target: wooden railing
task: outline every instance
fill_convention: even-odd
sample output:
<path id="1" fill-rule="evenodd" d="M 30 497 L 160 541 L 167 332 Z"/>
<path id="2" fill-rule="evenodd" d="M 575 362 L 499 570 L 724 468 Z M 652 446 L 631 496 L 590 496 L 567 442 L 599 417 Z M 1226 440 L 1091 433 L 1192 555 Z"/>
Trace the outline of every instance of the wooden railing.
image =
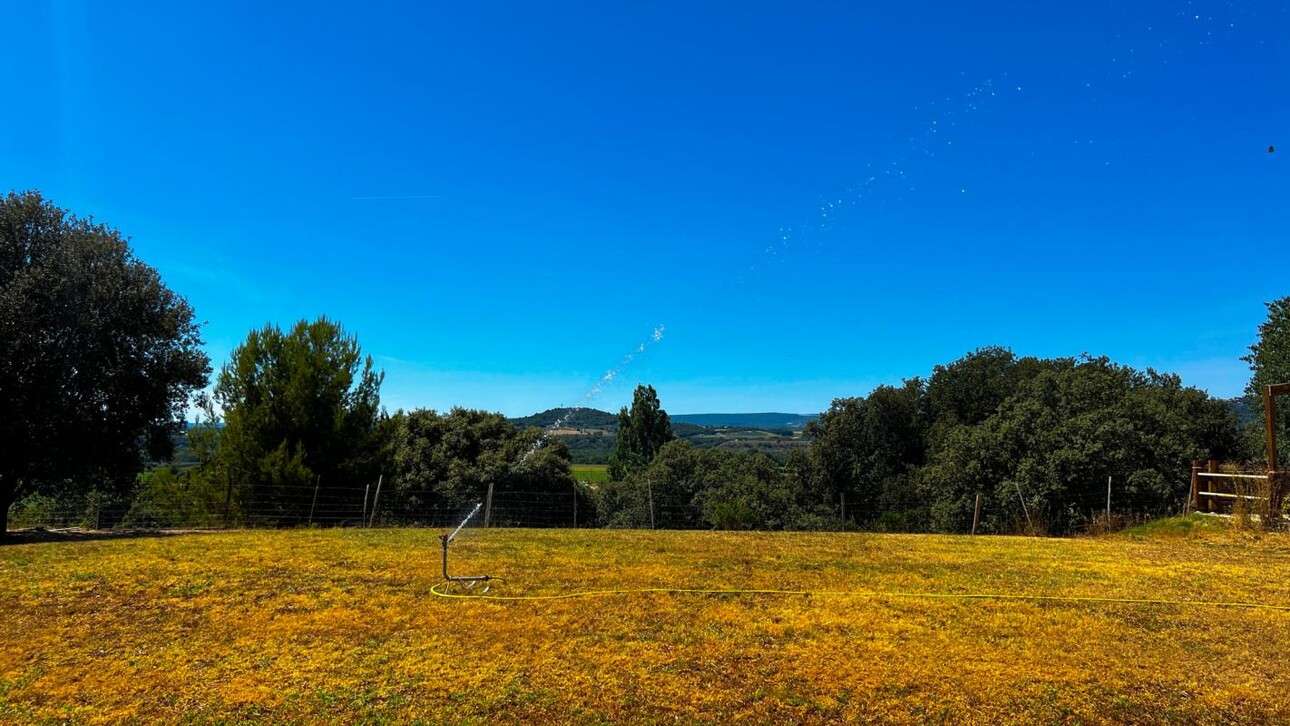
<path id="1" fill-rule="evenodd" d="M 1270 479 L 1269 474 L 1240 473 L 1219 471 L 1218 461 L 1211 460 L 1202 465 L 1201 461 L 1194 461 L 1192 469 L 1191 500 L 1194 511 L 1216 512 L 1225 511 L 1238 500 L 1255 501 L 1263 501 L 1268 499 L 1269 489 L 1267 485 Z"/>

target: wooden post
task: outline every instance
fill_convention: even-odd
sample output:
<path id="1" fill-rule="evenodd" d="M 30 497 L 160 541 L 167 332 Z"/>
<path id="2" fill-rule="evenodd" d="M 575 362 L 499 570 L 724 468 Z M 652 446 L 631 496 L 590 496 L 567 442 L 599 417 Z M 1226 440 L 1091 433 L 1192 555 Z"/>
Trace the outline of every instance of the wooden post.
<path id="1" fill-rule="evenodd" d="M 1211 459 L 1207 461 L 1206 468 L 1206 473 L 1218 473 L 1218 461 Z M 1215 507 L 1214 497 L 1207 497 L 1205 503 L 1205 511 L 1212 512 Z M 1207 478 L 1207 485 L 1213 491 L 1217 480 L 1213 478 Z"/>
<path id="2" fill-rule="evenodd" d="M 1106 516 L 1107 528 L 1109 529 L 1111 525 L 1111 507 L 1112 485 L 1112 477 L 1108 475 L 1107 487 Z"/>
<path id="3" fill-rule="evenodd" d="M 315 490 L 313 496 L 312 502 L 307 524 L 312 526 L 312 518 L 315 511 L 319 488 L 320 482 L 320 474 L 316 476 Z"/>
<path id="4" fill-rule="evenodd" d="M 378 477 L 378 482 L 373 496 L 371 513 L 368 525 L 369 529 L 373 525 L 377 512 L 377 508 L 379 500 L 379 496 L 383 479 L 383 474 Z"/>
<path id="5" fill-rule="evenodd" d="M 974 515 L 971 534 L 975 535 L 978 527 L 982 502 L 982 493 L 978 492 L 975 498 Z"/>
<path id="6" fill-rule="evenodd" d="M 494 482 L 490 479 L 488 486 L 486 497 L 484 524 L 485 528 L 491 527 L 491 512 L 494 488 Z"/>
<path id="7" fill-rule="evenodd" d="M 362 514 L 360 520 L 360 524 L 366 523 L 367 519 L 367 504 L 371 486 L 369 482 L 365 487 Z"/>
<path id="8" fill-rule="evenodd" d="M 1191 507 L 1191 511 L 1200 512 L 1200 482 L 1201 462 L 1198 460 L 1193 460 L 1192 464 L 1191 483 L 1191 494 L 1189 501 Z"/>
<path id="9" fill-rule="evenodd" d="M 1290 394 L 1290 382 L 1265 386 L 1264 393 L 1268 464 L 1268 513 L 1272 528 L 1279 528 L 1281 523 L 1282 487 L 1282 477 L 1278 470 L 1279 464 L 1276 442 L 1277 422 L 1275 396 Z"/>
<path id="10" fill-rule="evenodd" d="M 846 515 L 845 492 L 841 492 L 840 495 L 840 527 L 845 530 L 846 522 Z"/>

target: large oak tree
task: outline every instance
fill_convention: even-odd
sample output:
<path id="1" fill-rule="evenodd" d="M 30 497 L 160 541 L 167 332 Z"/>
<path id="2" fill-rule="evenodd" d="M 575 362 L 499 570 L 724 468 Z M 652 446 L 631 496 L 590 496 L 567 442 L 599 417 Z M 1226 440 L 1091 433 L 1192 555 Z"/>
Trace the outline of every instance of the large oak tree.
<path id="1" fill-rule="evenodd" d="M 210 370 L 190 305 L 164 285 L 157 271 L 135 258 L 120 232 L 60 209 L 33 191 L 0 198 L 0 533 L 7 527 L 8 510 L 15 500 L 30 493 L 131 485 L 146 458 L 167 457 L 193 391 L 205 385 Z"/>

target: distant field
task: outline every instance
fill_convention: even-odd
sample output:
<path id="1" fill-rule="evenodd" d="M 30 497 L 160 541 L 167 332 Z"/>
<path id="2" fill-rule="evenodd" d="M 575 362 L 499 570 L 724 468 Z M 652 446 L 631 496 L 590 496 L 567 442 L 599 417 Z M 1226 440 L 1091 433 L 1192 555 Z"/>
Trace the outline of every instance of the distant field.
<path id="1" fill-rule="evenodd" d="M 457 574 L 493 573 L 509 580 L 494 592 L 509 595 L 562 595 L 591 590 L 682 588 L 809 590 L 818 594 L 626 593 L 558 600 L 498 601 L 440 599 L 430 592 L 440 579 L 435 530 L 330 530 L 262 531 L 0 546 L 0 723 L 819 723 L 841 721 L 896 723 L 1284 723 L 1290 720 L 1290 612 L 1174 604 L 963 598 L 975 594 L 1236 601 L 1290 605 L 1290 536 L 1252 537 L 1175 524 L 1132 535 L 1073 540 L 951 536 L 566 530 L 466 530 L 453 546 L 451 567 Z"/>
<path id="2" fill-rule="evenodd" d="M 607 465 L 599 464 L 575 464 L 571 466 L 575 481 L 590 483 L 600 483 L 607 482 L 609 479 L 607 472 Z"/>

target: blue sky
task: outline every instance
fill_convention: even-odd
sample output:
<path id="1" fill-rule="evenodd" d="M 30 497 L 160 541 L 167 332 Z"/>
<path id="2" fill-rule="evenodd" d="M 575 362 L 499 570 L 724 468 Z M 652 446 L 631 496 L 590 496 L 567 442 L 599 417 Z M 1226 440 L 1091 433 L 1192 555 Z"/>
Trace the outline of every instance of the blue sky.
<path id="1" fill-rule="evenodd" d="M 895 10 L 856 3 L 708 4 L 425 3 L 324 5 L 51 2 L 16 4 L 0 29 L 1 91 L 9 103 L 0 118 L 0 189 L 39 189 L 56 204 L 112 225 L 195 307 L 216 367 L 252 328 L 326 315 L 343 323 L 387 374 L 382 398 L 389 408 L 471 406 L 519 415 L 576 402 L 616 410 L 639 381 L 653 383 L 669 411 L 821 411 L 834 397 L 860 395 L 991 344 L 1038 356 L 1107 355 L 1125 364 L 1171 371 L 1218 396 L 1237 395 L 1249 376 L 1242 361 L 1268 301 L 1289 294 L 1290 15 L 1284 2 L 1014 4 L 930 3 Z"/>

